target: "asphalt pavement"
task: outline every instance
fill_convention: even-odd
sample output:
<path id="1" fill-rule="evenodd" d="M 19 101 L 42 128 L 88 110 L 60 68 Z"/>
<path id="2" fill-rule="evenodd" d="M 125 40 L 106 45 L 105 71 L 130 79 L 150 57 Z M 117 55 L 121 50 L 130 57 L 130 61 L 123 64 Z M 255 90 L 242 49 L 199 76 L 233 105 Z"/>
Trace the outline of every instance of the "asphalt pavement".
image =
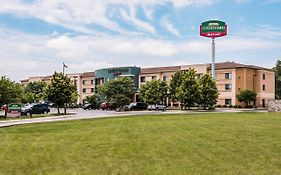
<path id="1" fill-rule="evenodd" d="M 0 128 L 3 127 L 13 126 L 18 125 L 35 123 L 52 122 L 60 121 L 73 120 L 87 119 L 100 118 L 110 117 L 125 116 L 143 114 L 159 114 L 163 112 L 157 111 L 136 111 L 120 112 L 110 111 L 104 110 L 106 111 L 100 110 L 93 110 L 73 109 L 67 109 L 67 113 L 71 113 L 71 115 L 55 116 L 37 118 L 19 119 L 15 119 L 11 120 L 7 119 L 7 120 L 0 121 Z M 50 113 L 57 113 L 57 109 L 51 109 Z M 4 111 L 0 111 L 0 115 L 4 115 Z M 62 108 L 60 112 L 63 112 Z"/>
<path id="2" fill-rule="evenodd" d="M 120 112 L 110 111 L 94 110 L 72 109 L 67 109 L 67 113 L 71 113 L 71 115 L 58 116 L 44 117 L 38 118 L 20 119 L 6 120 L 0 121 L 0 128 L 2 127 L 6 127 L 18 125 L 36 123 L 50 122 L 63 121 L 72 120 L 91 119 L 98 118 L 115 117 L 136 115 L 163 114 L 173 114 L 194 113 L 207 113 L 206 111 L 182 111 L 178 110 L 172 111 L 164 111 L 166 112 L 158 111 L 132 111 Z M 210 112 L 208 113 L 236 112 L 267 112 L 266 110 L 244 109 L 218 109 L 218 110 Z M 50 113 L 57 113 L 57 109 L 51 109 Z M 0 111 L 0 115 L 4 115 L 4 111 Z M 63 109 L 61 109 L 61 112 L 63 112 Z"/>

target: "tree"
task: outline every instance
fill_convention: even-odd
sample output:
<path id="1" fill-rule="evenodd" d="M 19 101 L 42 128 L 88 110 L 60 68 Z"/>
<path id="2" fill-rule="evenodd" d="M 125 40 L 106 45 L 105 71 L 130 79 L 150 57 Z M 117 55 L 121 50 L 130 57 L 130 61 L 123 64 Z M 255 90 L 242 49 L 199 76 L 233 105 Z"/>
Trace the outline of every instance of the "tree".
<path id="1" fill-rule="evenodd" d="M 241 90 L 239 94 L 236 95 L 238 96 L 236 96 L 239 102 L 245 102 L 245 105 L 248 106 L 249 106 L 251 102 L 255 102 L 256 100 L 257 93 L 254 91 L 246 89 L 247 90 Z"/>
<path id="2" fill-rule="evenodd" d="M 77 89 L 73 82 L 66 76 L 62 73 L 59 73 L 55 72 L 51 80 L 51 84 L 47 86 L 46 93 L 47 99 L 52 102 L 57 106 L 58 113 L 59 115 L 60 111 L 59 108 L 62 107 L 64 107 L 64 113 L 66 113 L 66 105 L 71 102 L 74 93 L 77 93 Z"/>
<path id="3" fill-rule="evenodd" d="M 47 86 L 46 82 L 39 81 L 41 82 L 32 82 L 28 83 L 26 87 L 25 88 L 25 94 L 26 100 L 28 103 L 39 102 L 40 100 L 44 100 L 46 96 L 45 94 L 45 90 Z"/>
<path id="4" fill-rule="evenodd" d="M 158 104 L 163 103 L 167 95 L 168 88 L 166 82 L 159 80 L 153 80 L 149 82 L 146 82 L 142 87 L 141 85 L 140 92 L 140 98 L 145 102 L 149 104 Z"/>
<path id="5" fill-rule="evenodd" d="M 181 85 L 182 81 L 182 77 L 183 73 L 181 72 L 176 72 L 173 76 L 170 82 L 169 87 L 169 96 L 172 101 L 178 101 L 177 96 L 177 88 Z"/>
<path id="6" fill-rule="evenodd" d="M 90 96 L 86 96 L 85 101 L 86 101 L 91 104 L 96 103 L 97 102 L 97 98 L 95 94 L 94 94 Z"/>
<path id="7" fill-rule="evenodd" d="M 205 75 L 201 76 L 198 83 L 199 83 L 200 97 L 199 104 L 203 106 L 205 110 L 206 107 L 212 107 L 216 104 L 218 97 L 219 93 L 217 87 L 216 88 L 216 83 L 212 77 L 208 74 L 203 74 Z"/>
<path id="8" fill-rule="evenodd" d="M 196 77 L 196 71 L 193 69 L 189 69 L 189 70 L 182 73 L 181 83 L 179 87 L 176 88 L 176 94 L 177 100 L 178 98 L 182 105 L 182 106 L 187 107 L 190 109 L 190 107 L 195 106 L 196 102 L 197 104 L 200 97 L 199 86 Z"/>
<path id="9" fill-rule="evenodd" d="M 275 70 L 276 84 L 276 89 L 275 87 L 276 91 L 276 97 L 277 99 L 281 99 L 281 60 L 278 60 L 276 63 L 276 65 L 274 69 Z"/>
<path id="10" fill-rule="evenodd" d="M 132 95 L 136 92 L 136 89 L 134 83 L 132 79 L 127 77 L 120 77 L 113 80 L 111 80 L 102 85 L 98 86 L 98 92 L 100 95 L 104 95 L 108 102 L 115 103 L 118 108 L 120 109 L 131 102 Z"/>
<path id="11" fill-rule="evenodd" d="M 10 79 L 4 76 L 3 76 L 1 77 L 0 78 L 0 106 L 5 105 L 3 104 L 16 103 L 21 102 L 23 93 L 23 88 L 20 84 L 10 80 Z"/>

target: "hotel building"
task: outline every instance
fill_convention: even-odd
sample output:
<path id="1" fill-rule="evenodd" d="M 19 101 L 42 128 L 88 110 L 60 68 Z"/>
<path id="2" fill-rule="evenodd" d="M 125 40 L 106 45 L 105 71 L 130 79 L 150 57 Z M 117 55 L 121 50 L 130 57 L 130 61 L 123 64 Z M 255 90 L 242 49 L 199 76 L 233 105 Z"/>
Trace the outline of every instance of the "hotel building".
<path id="1" fill-rule="evenodd" d="M 224 62 L 222 63 L 216 63 L 216 82 L 219 93 L 217 105 L 238 105 L 243 106 L 243 104 L 239 102 L 236 97 L 240 90 L 248 89 L 256 91 L 257 95 L 257 99 L 255 105 L 259 107 L 266 107 L 269 100 L 275 99 L 275 75 L 274 70 L 252 65 L 248 65 L 232 62 Z M 92 95 L 97 92 L 96 86 L 104 83 L 109 80 L 122 76 L 131 77 L 134 81 L 137 89 L 139 88 L 145 83 L 152 80 L 162 80 L 169 83 L 175 73 L 180 71 L 184 71 L 192 68 L 196 70 L 198 77 L 204 74 L 211 74 L 211 64 L 194 64 L 192 65 L 188 65 L 164 67 L 144 68 L 134 67 L 127 67 L 109 68 L 97 70 L 95 72 L 91 72 L 72 74 L 67 74 L 74 82 L 77 86 L 77 89 L 79 96 L 77 103 L 84 104 L 86 96 Z M 22 84 L 26 84 L 30 82 L 39 81 L 44 81 L 49 83 L 51 79 L 50 75 L 45 77 L 30 77 L 29 79 L 20 81 Z M 178 105 L 178 103 L 173 103 L 167 98 L 167 105 L 171 106 Z M 136 94 L 133 100 L 138 101 L 138 94 Z"/>

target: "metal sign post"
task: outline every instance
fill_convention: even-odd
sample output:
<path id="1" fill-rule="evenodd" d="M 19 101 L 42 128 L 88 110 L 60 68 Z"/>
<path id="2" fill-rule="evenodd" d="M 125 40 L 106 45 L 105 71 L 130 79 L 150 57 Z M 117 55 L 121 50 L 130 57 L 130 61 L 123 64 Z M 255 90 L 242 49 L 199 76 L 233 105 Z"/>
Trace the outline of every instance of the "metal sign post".
<path id="1" fill-rule="evenodd" d="M 203 22 L 200 27 L 200 35 L 204 37 L 207 37 L 212 38 L 212 62 L 211 66 L 212 70 L 211 72 L 213 80 L 214 79 L 216 79 L 215 68 L 215 38 L 220 37 L 227 35 L 227 26 L 225 22 L 217 20 L 211 20 L 209 21 Z"/>
<path id="2" fill-rule="evenodd" d="M 215 68 L 215 38 L 212 38 L 212 78 L 215 79 L 216 79 Z"/>

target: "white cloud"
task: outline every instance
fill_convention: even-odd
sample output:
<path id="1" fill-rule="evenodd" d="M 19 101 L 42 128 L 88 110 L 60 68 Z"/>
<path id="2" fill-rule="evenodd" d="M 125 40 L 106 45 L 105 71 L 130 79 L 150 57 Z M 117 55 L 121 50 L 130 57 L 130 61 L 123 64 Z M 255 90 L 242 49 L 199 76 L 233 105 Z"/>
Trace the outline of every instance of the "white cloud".
<path id="1" fill-rule="evenodd" d="M 175 65 L 175 63 L 187 62 L 191 63 L 205 62 L 209 62 L 208 57 L 210 54 L 210 40 L 202 38 L 184 41 L 172 41 L 142 37 L 114 36 L 116 37 L 102 36 L 79 36 L 55 35 L 43 36 L 27 34 L 5 30 L 0 30 L 0 60 L 1 64 L 0 75 L 6 75 L 16 80 L 22 79 L 31 76 L 51 74 L 55 70 L 60 71 L 62 62 L 65 61 L 69 66 L 68 72 L 78 72 L 93 71 L 98 68 L 117 66 L 136 65 L 150 67 L 153 65 L 161 66 L 166 65 Z M 234 53 L 246 53 L 250 51 L 261 52 L 267 52 L 271 50 L 281 50 L 281 44 L 279 41 L 265 40 L 261 38 L 231 37 L 225 37 L 217 40 L 216 43 L 218 57 L 221 55 L 227 55 L 228 59 L 232 57 Z M 185 58 L 183 60 L 178 58 Z"/>
<path id="2" fill-rule="evenodd" d="M 132 11 L 134 8 L 131 8 L 131 12 L 130 15 L 128 13 L 123 10 L 121 10 L 121 16 L 127 21 L 133 23 L 136 27 L 138 29 L 142 29 L 140 30 L 146 31 L 153 34 L 156 34 L 156 31 L 154 27 L 148 23 L 140 20 L 136 18 L 135 11 Z"/>
<path id="3" fill-rule="evenodd" d="M 97 32 L 92 29 L 86 26 L 93 23 L 104 27 L 108 29 L 124 35 L 131 34 L 127 30 L 121 27 L 117 22 L 112 20 L 108 15 L 108 6 L 113 5 L 124 5 L 129 6 L 131 11 L 129 15 L 123 12 L 122 13 L 123 18 L 128 21 L 132 23 L 137 27 L 148 32 L 155 34 L 155 30 L 153 26 L 146 22 L 139 19 L 135 17 L 135 12 L 132 12 L 136 6 L 140 6 L 145 7 L 142 9 L 149 9 L 145 13 L 149 19 L 153 17 L 153 6 L 160 4 L 172 3 L 175 8 L 180 8 L 191 5 L 209 5 L 214 3 L 218 0 L 105 0 L 79 0 L 81 1 L 73 0 L 67 0 L 69 1 L 61 0 L 38 0 L 32 1 L 28 3 L 22 0 L 0 0 L 0 13 L 9 13 L 23 17 L 32 17 L 40 19 L 53 24 L 60 25 L 66 28 L 77 31 L 89 34 L 94 34 Z"/>
<path id="4" fill-rule="evenodd" d="M 170 21 L 169 21 L 167 16 L 164 16 L 160 21 L 161 25 L 166 28 L 169 32 L 179 37 L 180 37 L 180 33 L 179 32 Z"/>

